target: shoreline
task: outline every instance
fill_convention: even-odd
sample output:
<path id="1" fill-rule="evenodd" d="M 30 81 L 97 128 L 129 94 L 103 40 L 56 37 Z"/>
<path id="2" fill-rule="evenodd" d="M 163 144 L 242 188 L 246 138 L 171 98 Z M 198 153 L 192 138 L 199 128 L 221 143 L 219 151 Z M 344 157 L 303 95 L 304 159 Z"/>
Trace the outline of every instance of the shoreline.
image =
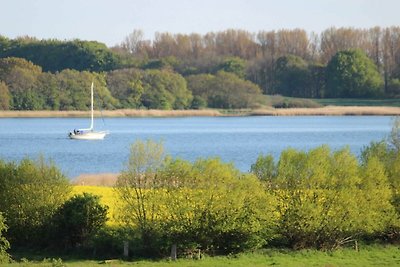
<path id="1" fill-rule="evenodd" d="M 366 116 L 370 115 L 385 116 L 396 116 L 400 115 L 400 107 L 378 106 L 327 106 L 316 108 L 287 108 L 277 109 L 273 108 L 265 109 L 221 110 L 214 109 L 194 110 L 146 110 L 124 109 L 115 110 L 95 111 L 95 117 L 101 116 L 111 118 L 137 117 L 137 118 L 144 117 L 216 117 L 245 116 Z M 0 118 L 85 118 L 90 116 L 90 111 L 60 111 L 40 110 L 38 111 L 0 111 Z"/>

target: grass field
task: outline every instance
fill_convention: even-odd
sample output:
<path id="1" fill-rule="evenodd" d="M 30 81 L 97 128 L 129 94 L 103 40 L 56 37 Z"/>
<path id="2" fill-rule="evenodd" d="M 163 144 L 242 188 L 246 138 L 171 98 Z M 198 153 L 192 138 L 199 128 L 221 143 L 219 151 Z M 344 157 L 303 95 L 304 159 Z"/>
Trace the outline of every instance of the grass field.
<path id="1" fill-rule="evenodd" d="M 400 266 L 400 249 L 396 246 L 390 246 L 374 245 L 372 246 L 361 246 L 358 252 L 351 248 L 342 249 L 331 252 L 327 252 L 311 250 L 296 251 L 286 250 L 267 250 L 230 256 L 208 257 L 199 260 L 185 259 L 180 259 L 173 261 L 166 259 L 157 261 L 141 260 L 123 261 L 118 259 L 98 260 L 79 260 L 68 257 L 61 261 L 51 259 L 35 261 L 16 262 L 12 264 L 4 265 L 5 266 L 97 266 L 101 265 L 112 266 L 138 266 L 161 267 L 165 266 L 172 267 L 197 266 L 236 266 L 240 267 L 255 266 L 276 266 L 299 267 L 305 266 L 326 267 L 335 267 L 344 266 L 349 267 L 356 266 L 354 267 L 385 266 Z"/>
<path id="2" fill-rule="evenodd" d="M 329 105 L 340 106 L 385 106 L 400 107 L 400 99 L 312 99 L 316 102 L 320 104 L 325 106 Z"/>

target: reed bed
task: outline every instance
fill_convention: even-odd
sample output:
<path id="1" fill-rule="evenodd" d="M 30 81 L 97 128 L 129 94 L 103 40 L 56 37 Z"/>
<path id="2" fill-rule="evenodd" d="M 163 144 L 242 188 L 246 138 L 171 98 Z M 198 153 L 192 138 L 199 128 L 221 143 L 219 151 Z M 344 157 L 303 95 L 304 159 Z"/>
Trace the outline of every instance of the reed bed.
<path id="1" fill-rule="evenodd" d="M 316 116 L 338 116 L 361 115 L 380 115 L 393 116 L 400 115 L 400 107 L 378 106 L 324 106 L 326 107 L 310 108 L 272 108 L 249 110 L 237 110 L 221 111 L 213 109 L 197 110 L 143 110 L 127 109 L 99 111 L 95 111 L 95 116 L 112 117 L 189 117 L 202 116 L 206 117 L 229 116 Z M 42 111 L 0 111 L 0 118 L 35 118 L 58 117 L 90 117 L 90 111 Z"/>
<path id="2" fill-rule="evenodd" d="M 209 109 L 201 110 L 146 110 L 124 109 L 115 110 L 95 111 L 94 113 L 96 117 L 102 116 L 105 117 L 178 117 L 201 116 L 206 116 L 210 117 L 217 116 L 223 116 L 218 110 L 207 110 Z M 7 118 L 35 118 L 58 117 L 90 117 L 90 111 L 58 111 L 42 110 L 40 111 L 0 111 L 0 117 Z"/>
<path id="3" fill-rule="evenodd" d="M 73 179 L 71 182 L 73 185 L 86 186 L 95 186 L 110 187 L 114 186 L 117 180 L 117 178 L 119 174 L 117 173 L 101 173 L 99 174 L 82 174 Z"/>

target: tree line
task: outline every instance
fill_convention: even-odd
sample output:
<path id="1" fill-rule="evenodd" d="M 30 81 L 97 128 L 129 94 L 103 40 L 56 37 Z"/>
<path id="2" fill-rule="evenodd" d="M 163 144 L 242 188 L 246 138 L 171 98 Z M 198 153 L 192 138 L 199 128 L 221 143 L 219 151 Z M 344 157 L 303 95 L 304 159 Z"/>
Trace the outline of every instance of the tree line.
<path id="1" fill-rule="evenodd" d="M 42 157 L 35 161 L 26 158 L 19 163 L 0 161 L 0 260 L 7 261 L 9 246 L 16 250 L 31 248 L 63 251 L 80 250 L 92 255 L 97 252 L 104 257 L 121 255 L 123 241 L 129 241 L 131 252 L 137 257 L 166 257 L 172 245 L 176 246 L 180 255 L 197 255 L 198 251 L 211 255 L 236 253 L 266 247 L 285 247 L 295 249 L 313 248 L 331 250 L 359 241 L 388 243 L 400 241 L 400 182 L 400 120 L 396 119 L 389 140 L 372 143 L 363 149 L 358 159 L 347 147 L 334 151 L 325 145 L 305 151 L 285 149 L 276 161 L 271 155 L 260 155 L 248 173 L 242 173 L 231 164 L 222 162 L 217 158 L 198 159 L 193 162 L 169 157 L 165 152 L 162 144 L 151 141 L 138 141 L 132 144 L 128 161 L 118 178 L 113 191 L 118 200 L 115 205 L 115 224 L 106 226 L 108 207 L 100 204 L 98 196 L 87 194 L 70 196 L 70 183 L 54 164 L 45 162 Z"/>
<path id="2" fill-rule="evenodd" d="M 291 92 L 282 92 L 279 86 L 280 80 L 275 71 L 279 66 L 279 61 L 283 57 L 294 56 L 299 66 L 295 70 L 299 69 L 311 76 L 308 82 L 302 85 L 305 91 L 300 96 L 305 97 L 325 97 L 330 94 L 324 95 L 325 86 L 323 82 L 326 78 L 321 70 L 325 68 L 334 55 L 341 51 L 359 49 L 373 62 L 382 78 L 383 91 L 388 94 L 398 94 L 398 89 L 400 74 L 400 27 L 389 27 L 385 28 L 377 27 L 367 29 L 347 28 L 337 28 L 331 27 L 320 33 L 308 33 L 302 29 L 270 31 L 261 31 L 257 33 L 234 29 L 218 32 L 212 32 L 202 35 L 194 33 L 186 34 L 156 33 L 153 40 L 144 40 L 144 33 L 140 30 L 135 30 L 127 36 L 121 44 L 111 49 L 125 55 L 144 60 L 151 60 L 172 57 L 177 61 L 176 68 L 179 73 L 188 74 L 210 73 L 214 67 L 229 57 L 236 57 L 245 61 L 246 68 L 244 73 L 248 79 L 258 85 L 265 94 L 276 94 L 291 95 Z"/>
<path id="3" fill-rule="evenodd" d="M 62 95 L 68 95 L 73 99 L 79 98 L 77 89 L 68 85 L 75 82 L 57 82 L 59 76 L 72 79 L 90 73 L 98 78 L 100 85 L 115 99 L 107 99 L 107 108 L 151 108 L 168 109 L 212 107 L 221 108 L 241 108 L 262 107 L 266 102 L 262 95 L 276 95 L 309 98 L 369 98 L 398 97 L 400 93 L 400 27 L 383 28 L 376 27 L 371 29 L 331 28 L 319 34 L 310 34 L 300 29 L 252 33 L 241 30 L 229 30 L 204 34 L 183 34 L 157 33 L 152 40 L 145 40 L 143 31 L 136 30 L 129 34 L 121 44 L 110 48 L 98 42 L 75 40 L 69 41 L 43 40 L 27 37 L 12 39 L 0 36 L 0 93 L 1 97 L 0 109 L 83 109 L 82 103 L 46 103 L 57 94 L 63 99 Z M 16 63 L 17 58 L 26 59 L 25 63 Z M 72 75 L 60 75 L 69 71 L 79 73 Z"/>

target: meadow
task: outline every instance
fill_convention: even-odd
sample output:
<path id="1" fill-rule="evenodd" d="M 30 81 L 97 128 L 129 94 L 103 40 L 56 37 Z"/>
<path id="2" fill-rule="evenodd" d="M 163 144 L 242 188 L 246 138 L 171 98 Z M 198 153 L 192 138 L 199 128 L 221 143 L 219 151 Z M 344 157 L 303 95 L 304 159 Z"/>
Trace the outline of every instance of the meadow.
<path id="1" fill-rule="evenodd" d="M 216 266 L 220 267 L 231 266 L 243 267 L 252 266 L 275 266 L 298 267 L 335 267 L 344 266 L 349 267 L 400 266 L 400 250 L 398 246 L 392 245 L 361 245 L 359 251 L 355 251 L 353 247 L 349 247 L 330 252 L 313 250 L 304 250 L 296 251 L 284 249 L 280 250 L 276 249 L 266 249 L 229 256 L 205 257 L 199 260 L 194 259 L 180 258 L 176 261 L 172 261 L 168 259 L 160 260 L 125 260 L 119 259 L 97 260 L 84 260 L 71 257 L 67 257 L 62 261 L 57 258 L 48 258 L 43 261 L 43 255 L 39 255 L 33 256 L 33 260 L 23 260 L 18 262 L 2 265 L 3 266 L 76 266 L 120 266 L 175 267 L 198 266 Z"/>

